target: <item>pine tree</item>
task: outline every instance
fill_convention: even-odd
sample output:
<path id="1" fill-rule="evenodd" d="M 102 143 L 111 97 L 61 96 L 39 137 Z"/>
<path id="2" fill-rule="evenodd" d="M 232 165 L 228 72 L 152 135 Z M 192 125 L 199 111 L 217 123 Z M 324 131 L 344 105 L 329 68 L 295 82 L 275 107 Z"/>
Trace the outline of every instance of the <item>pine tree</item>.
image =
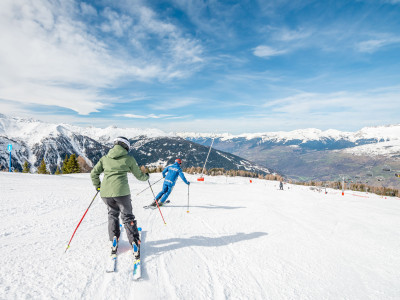
<path id="1" fill-rule="evenodd" d="M 60 170 L 58 165 L 57 168 L 54 174 L 56 175 L 60 175 Z"/>
<path id="2" fill-rule="evenodd" d="M 68 154 L 66 154 L 65 158 L 62 165 L 61 172 L 64 174 L 69 174 L 68 162 L 69 158 L 68 160 Z"/>
<path id="3" fill-rule="evenodd" d="M 24 165 L 23 163 L 23 168 L 22 173 L 30 173 L 30 169 L 29 165 L 27 161 L 25 161 Z"/>
<path id="4" fill-rule="evenodd" d="M 72 154 L 68 160 L 67 164 L 67 168 L 70 174 L 71 173 L 80 173 L 80 169 L 79 164 L 78 162 L 75 154 Z"/>
<path id="5" fill-rule="evenodd" d="M 40 165 L 38 169 L 38 174 L 49 174 L 49 171 L 48 173 L 47 168 L 43 158 Z"/>

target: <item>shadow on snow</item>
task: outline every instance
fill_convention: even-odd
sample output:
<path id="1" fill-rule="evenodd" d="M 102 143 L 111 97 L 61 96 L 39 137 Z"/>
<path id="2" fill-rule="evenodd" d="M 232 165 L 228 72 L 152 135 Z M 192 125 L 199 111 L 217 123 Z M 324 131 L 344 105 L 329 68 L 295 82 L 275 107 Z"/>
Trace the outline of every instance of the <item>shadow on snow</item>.
<path id="1" fill-rule="evenodd" d="M 241 206 L 219 206 L 215 205 L 201 206 L 190 205 L 189 208 L 197 208 L 214 209 L 238 209 L 245 208 L 247 207 Z M 163 210 L 165 208 L 171 207 L 172 208 L 187 208 L 187 205 L 172 205 L 166 204 L 168 205 L 162 206 Z"/>
<path id="2" fill-rule="evenodd" d="M 147 261 L 148 256 L 160 255 L 166 252 L 173 251 L 181 248 L 198 246 L 199 247 L 219 247 L 248 240 L 259 238 L 269 234 L 265 232 L 242 233 L 240 232 L 235 234 L 224 236 L 215 237 L 197 236 L 193 236 L 189 238 L 171 238 L 157 241 L 145 242 L 146 236 L 145 230 L 142 234 L 141 238 L 144 248 L 141 250 L 146 262 L 142 261 L 142 280 L 148 280 L 148 275 L 146 271 L 146 265 L 151 259 Z M 125 241 L 121 241 L 118 248 L 120 254 L 132 249 L 129 243 Z"/>
<path id="3" fill-rule="evenodd" d="M 194 236 L 189 238 L 173 238 L 156 241 L 149 242 L 145 244 L 146 255 L 158 255 L 164 252 L 171 251 L 186 247 L 198 246 L 201 247 L 216 247 L 225 246 L 230 244 L 261 237 L 268 234 L 264 232 L 254 232 L 252 233 L 237 233 L 232 235 L 215 237 L 198 236 Z"/>

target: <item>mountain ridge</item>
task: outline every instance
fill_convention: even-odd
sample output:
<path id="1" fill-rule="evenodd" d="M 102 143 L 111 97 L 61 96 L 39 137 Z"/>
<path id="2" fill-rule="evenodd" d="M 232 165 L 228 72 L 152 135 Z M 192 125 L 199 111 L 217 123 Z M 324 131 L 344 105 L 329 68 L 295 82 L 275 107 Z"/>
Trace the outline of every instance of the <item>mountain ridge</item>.
<path id="1" fill-rule="evenodd" d="M 6 150 L 7 144 L 13 144 L 12 161 L 12 166 L 20 170 L 24 162 L 28 160 L 34 172 L 43 158 L 53 174 L 57 167 L 61 167 L 64 157 L 73 153 L 82 157 L 89 167 L 93 167 L 102 156 L 106 154 L 112 145 L 115 137 L 123 135 L 128 137 L 133 145 L 129 153 L 136 158 L 139 165 L 152 166 L 162 165 L 164 167 L 174 161 L 176 157 L 180 157 L 187 167 L 202 167 L 210 148 L 155 129 L 119 128 L 111 126 L 104 129 L 92 127 L 85 128 L 67 124 L 54 124 L 41 122 L 36 120 L 11 117 L 0 115 L 0 164 L 5 170 L 8 165 L 8 154 Z M 218 168 L 244 170 L 262 174 L 267 174 L 271 173 L 267 167 L 261 166 L 238 156 L 212 148 L 206 168 Z"/>
<path id="2" fill-rule="evenodd" d="M 400 184 L 392 172 L 382 172 L 389 164 L 391 171 L 400 170 L 400 124 L 370 127 L 366 127 L 354 132 L 344 132 L 332 129 L 323 131 L 313 128 L 288 131 L 257 133 L 236 135 L 228 134 L 190 133 L 168 133 L 158 129 L 122 128 L 111 126 L 105 128 L 83 127 L 67 124 L 55 124 L 29 119 L 0 115 L 0 164 L 7 167 L 8 155 L 5 150 L 8 143 L 14 143 L 16 156 L 13 165 L 21 165 L 25 159 L 36 168 L 42 158 L 51 165 L 53 173 L 56 166 L 61 164 L 66 154 L 77 153 L 91 166 L 112 147 L 112 140 L 117 136 L 125 136 L 131 139 L 132 145 L 131 154 L 138 158 L 138 163 L 151 166 L 173 162 L 173 156 L 182 155 L 188 166 L 202 166 L 213 138 L 214 141 L 207 168 L 219 167 L 241 169 L 265 173 L 273 171 L 295 180 L 338 180 L 338 174 L 347 174 L 377 184 L 383 184 L 375 178 L 386 177 L 385 183 L 397 188 Z M 185 153 L 180 150 L 177 144 L 186 149 Z M 373 178 L 365 177 L 373 171 Z"/>

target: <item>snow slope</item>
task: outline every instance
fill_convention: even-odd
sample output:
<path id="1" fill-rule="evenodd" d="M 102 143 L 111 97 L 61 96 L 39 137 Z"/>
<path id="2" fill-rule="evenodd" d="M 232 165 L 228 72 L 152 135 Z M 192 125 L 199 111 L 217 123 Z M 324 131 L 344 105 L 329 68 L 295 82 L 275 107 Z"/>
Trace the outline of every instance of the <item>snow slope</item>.
<path id="1" fill-rule="evenodd" d="M 158 212 L 141 208 L 152 200 L 151 190 L 134 196 L 148 184 L 130 177 L 134 212 L 143 231 L 143 280 L 137 283 L 131 280 L 132 258 L 124 231 L 119 250 L 118 273 L 105 274 L 105 263 L 109 253 L 107 233 L 107 209 L 100 199 L 96 199 L 77 232 L 69 250 L 64 254 L 68 240 L 95 193 L 87 174 L 57 176 L 26 174 L 0 173 L 0 267 L 0 299 L 400 299 L 400 233 L 400 198 L 383 198 L 375 195 L 349 192 L 343 197 L 336 191 L 329 190 L 327 195 L 310 190 L 306 187 L 285 185 L 285 191 L 278 191 L 277 182 L 254 180 L 252 184 L 245 178 L 206 177 L 205 182 L 197 182 L 195 177 L 188 175 L 190 182 L 190 213 L 186 212 L 188 187 L 179 180 L 170 198 L 172 204 L 162 209 L 167 225 L 164 225 Z M 160 178 L 160 174 L 151 174 L 152 183 Z M 160 189 L 162 185 L 156 184 L 155 191 Z"/>
<path id="2" fill-rule="evenodd" d="M 382 155 L 387 156 L 393 154 L 399 154 L 400 152 L 400 139 L 396 139 L 398 140 L 393 140 L 382 142 L 372 144 L 364 145 L 359 146 L 342 150 L 343 152 L 347 153 L 351 153 L 351 154 L 360 156 L 363 155 L 367 155 L 371 156 Z"/>

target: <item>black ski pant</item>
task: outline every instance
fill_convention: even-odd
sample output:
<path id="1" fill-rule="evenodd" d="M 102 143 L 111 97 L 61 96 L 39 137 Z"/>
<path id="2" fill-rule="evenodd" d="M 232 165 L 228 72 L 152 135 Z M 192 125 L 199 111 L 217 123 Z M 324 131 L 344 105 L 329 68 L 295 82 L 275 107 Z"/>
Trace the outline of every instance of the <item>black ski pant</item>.
<path id="1" fill-rule="evenodd" d="M 136 222 L 135 217 L 132 212 L 132 207 L 130 194 L 125 196 L 115 197 L 102 197 L 102 199 L 108 207 L 108 228 L 109 238 L 111 242 L 115 235 L 118 239 L 120 236 L 120 227 L 119 216 L 121 213 L 121 218 L 125 228 L 130 245 L 133 241 L 136 243 L 139 239 L 139 235 Z"/>

